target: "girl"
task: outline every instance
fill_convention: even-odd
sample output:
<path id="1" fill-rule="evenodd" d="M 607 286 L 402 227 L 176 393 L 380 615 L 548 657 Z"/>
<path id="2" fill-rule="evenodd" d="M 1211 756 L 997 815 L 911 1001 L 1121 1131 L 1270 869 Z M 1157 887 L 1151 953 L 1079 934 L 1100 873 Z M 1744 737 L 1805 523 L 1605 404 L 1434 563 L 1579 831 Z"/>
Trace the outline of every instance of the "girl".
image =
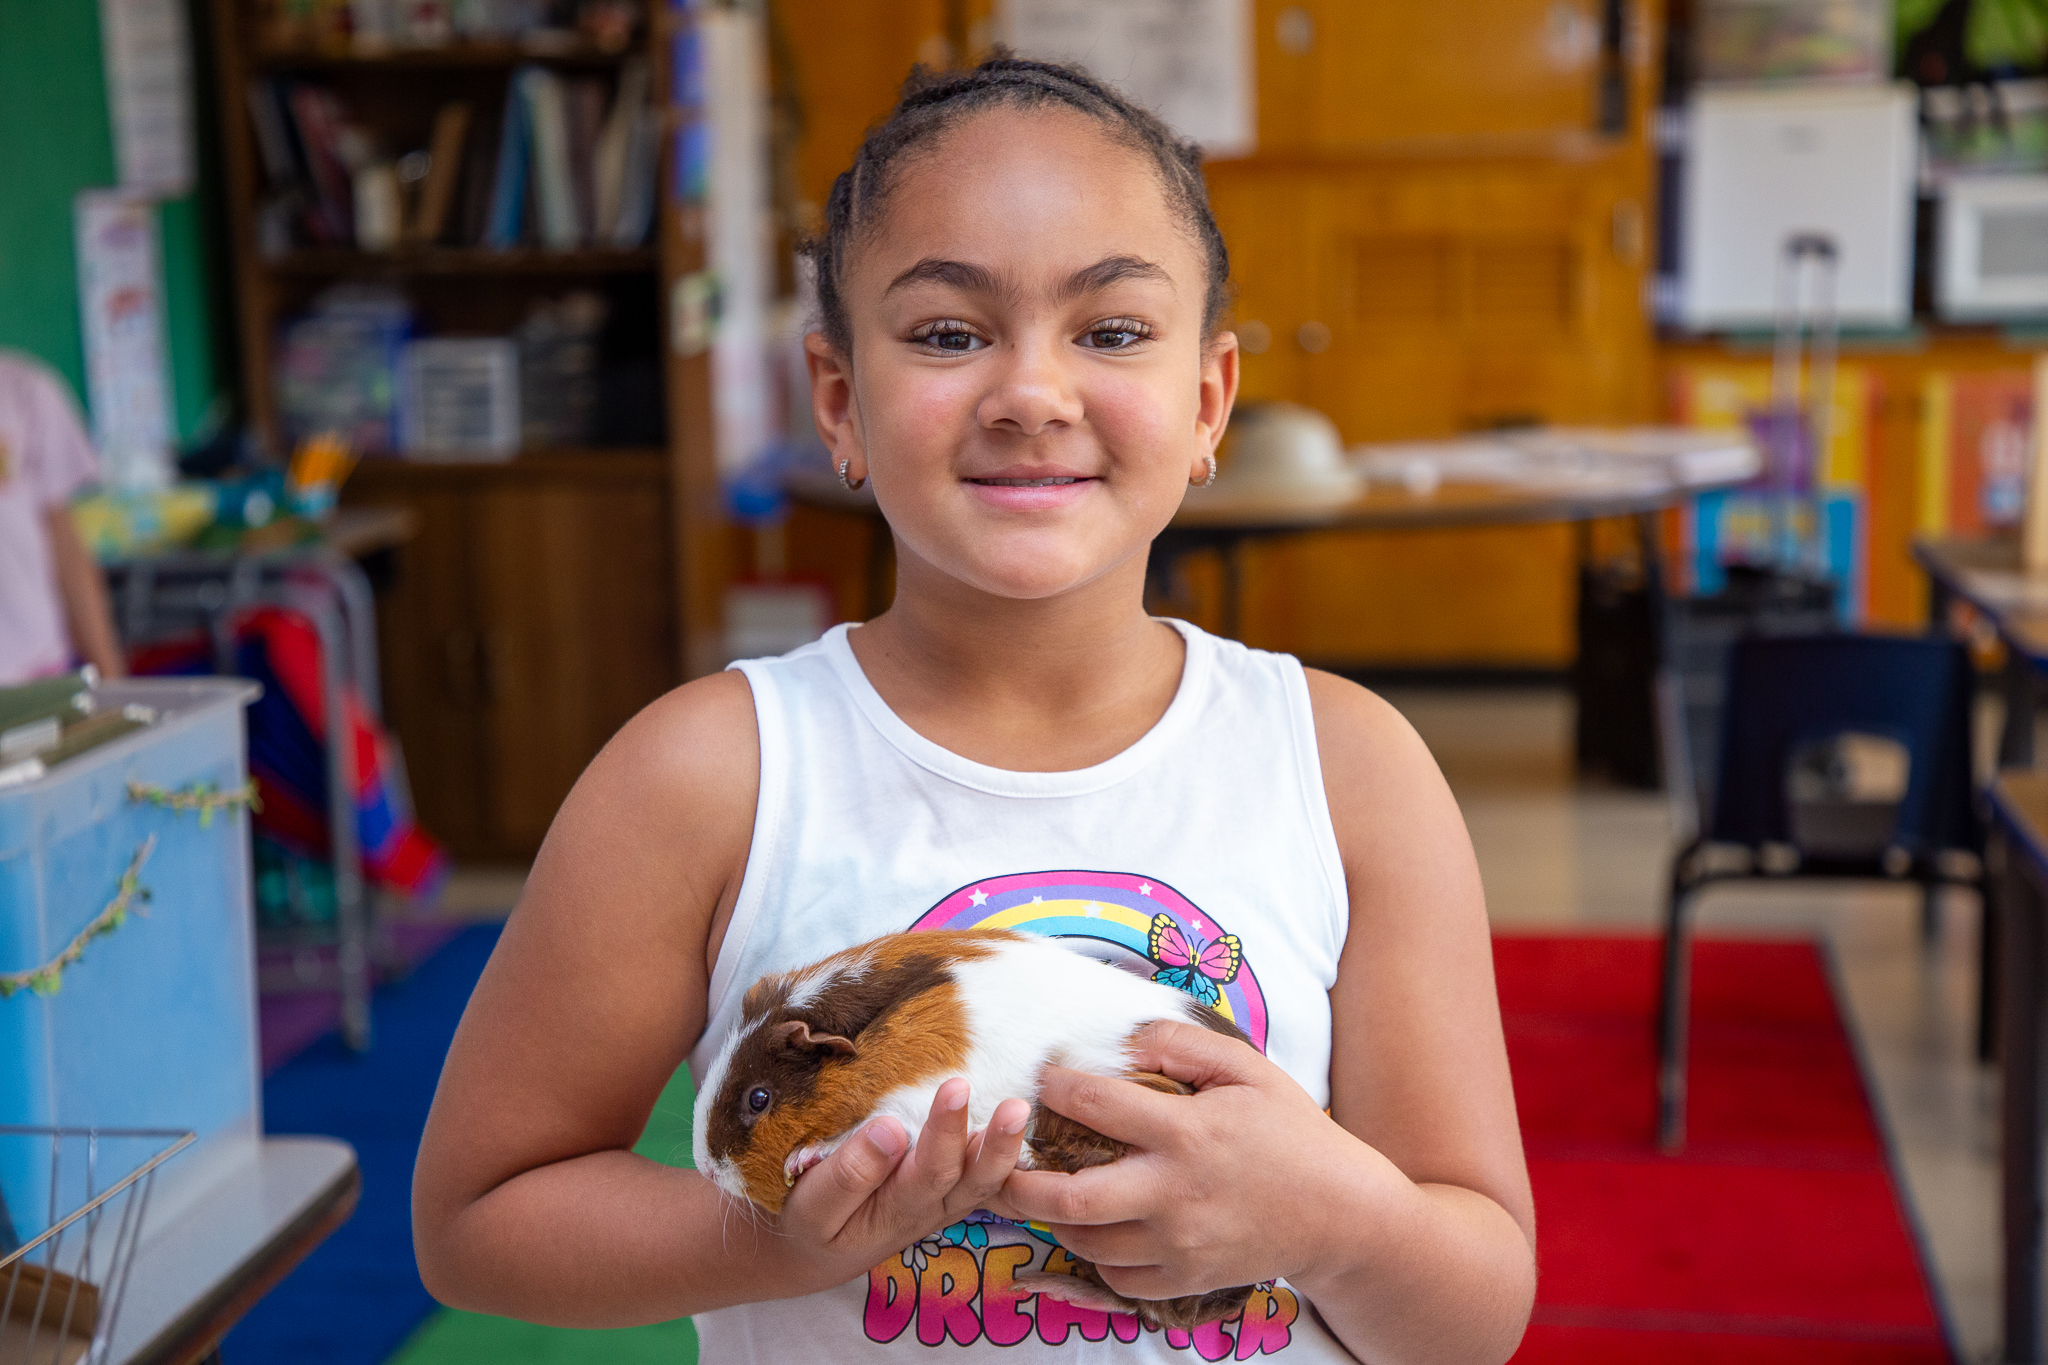
<path id="1" fill-rule="evenodd" d="M 1190 485 L 1207 482 L 1238 383 L 1236 339 L 1220 328 L 1228 266 L 1191 146 L 1075 69 L 999 57 L 969 72 L 917 77 L 835 186 L 815 254 L 823 325 L 808 341 L 817 425 L 847 483 L 871 481 L 898 550 L 895 603 L 875 621 L 676 690 L 631 722 L 594 761 L 559 814 L 449 1053 L 415 1175 L 415 1240 L 426 1285 L 448 1304 L 564 1325 L 615 1326 L 694 1315 L 707 1361 L 883 1360 L 943 1344 L 1023 1358 L 1501 1361 L 1516 1347 L 1533 1299 L 1533 1214 L 1499 1023 L 1480 882 L 1458 811 L 1424 747 L 1393 710 L 1359 687 L 1143 611 L 1146 552 Z M 1138 1150 L 1078 1176 L 1014 1170 L 1027 1106 L 1008 1098 L 983 1132 L 967 1132 L 965 1080 L 943 1085 L 914 1151 L 895 1120 L 877 1120 L 800 1179 L 772 1228 L 726 1202 L 707 1180 L 630 1154 L 659 1091 L 687 1052 L 700 1079 L 753 980 L 892 930 L 988 923 L 1066 935 L 1217 1004 L 1256 1046 L 1181 1026 L 1153 1030 L 1139 1064 L 1195 1083 L 1192 1099 L 1055 1070 L 1045 1102 Z M 1018 1276 L 1062 1269 L 1071 1255 L 1094 1260 L 1117 1291 L 1150 1299 L 1260 1282 L 1242 1317 L 1181 1334 L 1029 1293 Z"/>

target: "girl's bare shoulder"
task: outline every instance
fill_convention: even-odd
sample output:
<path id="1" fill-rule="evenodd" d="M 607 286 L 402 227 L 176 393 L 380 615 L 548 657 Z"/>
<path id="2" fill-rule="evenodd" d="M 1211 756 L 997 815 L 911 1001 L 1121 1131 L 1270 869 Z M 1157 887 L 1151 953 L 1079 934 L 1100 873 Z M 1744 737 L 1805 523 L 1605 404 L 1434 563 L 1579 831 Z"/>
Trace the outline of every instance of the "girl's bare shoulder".
<path id="1" fill-rule="evenodd" d="M 1327 783 L 1334 785 L 1354 777 L 1370 775 L 1376 784 L 1415 782 L 1440 785 L 1442 780 L 1433 758 L 1412 725 L 1394 707 L 1368 688 L 1331 673 L 1308 667 L 1306 674 L 1319 751 Z"/>
<path id="2" fill-rule="evenodd" d="M 1407 719 L 1389 703 L 1366 688 L 1335 675 L 1306 669 L 1318 751 L 1332 821 L 1347 869 L 1354 878 L 1378 879 L 1422 854 L 1455 857 L 1461 864 L 1471 861 L 1470 848 L 1459 809 L 1433 756 Z"/>

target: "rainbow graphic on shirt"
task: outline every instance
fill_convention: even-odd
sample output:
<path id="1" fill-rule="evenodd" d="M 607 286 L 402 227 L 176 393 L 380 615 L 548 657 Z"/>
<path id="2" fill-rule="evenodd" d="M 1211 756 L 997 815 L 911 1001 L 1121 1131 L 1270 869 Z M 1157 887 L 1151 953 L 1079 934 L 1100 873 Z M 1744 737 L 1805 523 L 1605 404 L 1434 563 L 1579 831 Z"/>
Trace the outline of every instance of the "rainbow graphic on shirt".
<path id="1" fill-rule="evenodd" d="M 1267 1042 L 1268 1016 L 1264 995 L 1237 938 L 1168 884 L 1134 874 L 1076 870 L 1016 873 L 972 882 L 953 891 L 910 926 L 910 930 L 1005 928 L 1069 940 L 1068 946 L 1181 989 L 1208 1004 L 1239 1027 L 1263 1053 Z M 1093 940 L 1087 946 L 1071 940 Z"/>

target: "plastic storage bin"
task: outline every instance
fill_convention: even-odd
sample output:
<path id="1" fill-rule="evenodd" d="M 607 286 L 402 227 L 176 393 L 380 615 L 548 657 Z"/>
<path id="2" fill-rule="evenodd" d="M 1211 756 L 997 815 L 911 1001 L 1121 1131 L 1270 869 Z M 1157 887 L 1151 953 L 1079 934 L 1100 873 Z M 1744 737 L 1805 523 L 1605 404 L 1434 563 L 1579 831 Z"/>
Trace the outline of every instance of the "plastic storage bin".
<path id="1" fill-rule="evenodd" d="M 95 690 L 99 705 L 146 705 L 159 713 L 157 723 L 63 763 L 33 782 L 0 790 L 0 974 L 33 970 L 55 957 L 114 900 L 137 851 L 155 839 L 137 880 L 150 894 L 118 928 L 91 941 L 51 995 L 22 990 L 0 1001 L 0 1124 L 190 1129 L 200 1142 L 172 1165 L 191 1177 L 230 1159 L 261 1135 L 261 1120 L 247 814 L 237 806 L 214 811 L 210 819 L 133 798 L 131 781 L 179 793 L 204 784 L 217 791 L 239 789 L 247 778 L 242 707 L 258 693 L 253 683 L 229 679 L 127 681 Z M 48 1168 L 0 1154 L 0 1195 L 15 1212 L 18 1232 L 27 1236 L 51 1198 Z"/>

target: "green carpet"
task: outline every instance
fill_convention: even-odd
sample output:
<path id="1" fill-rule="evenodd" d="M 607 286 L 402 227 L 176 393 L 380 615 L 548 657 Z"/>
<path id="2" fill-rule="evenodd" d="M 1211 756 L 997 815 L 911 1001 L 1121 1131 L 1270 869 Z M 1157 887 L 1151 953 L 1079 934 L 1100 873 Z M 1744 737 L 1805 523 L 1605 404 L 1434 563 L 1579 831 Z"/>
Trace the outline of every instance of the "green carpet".
<path id="1" fill-rule="evenodd" d="M 688 1319 L 644 1327 L 612 1330 L 581 1330 L 545 1327 L 508 1319 L 443 1308 L 424 1321 L 387 1365 L 695 1365 L 698 1344 Z M 686 1067 L 678 1071 L 661 1096 L 635 1151 L 667 1165 L 685 1167 L 691 1164 L 690 1122 L 694 1095 Z"/>

